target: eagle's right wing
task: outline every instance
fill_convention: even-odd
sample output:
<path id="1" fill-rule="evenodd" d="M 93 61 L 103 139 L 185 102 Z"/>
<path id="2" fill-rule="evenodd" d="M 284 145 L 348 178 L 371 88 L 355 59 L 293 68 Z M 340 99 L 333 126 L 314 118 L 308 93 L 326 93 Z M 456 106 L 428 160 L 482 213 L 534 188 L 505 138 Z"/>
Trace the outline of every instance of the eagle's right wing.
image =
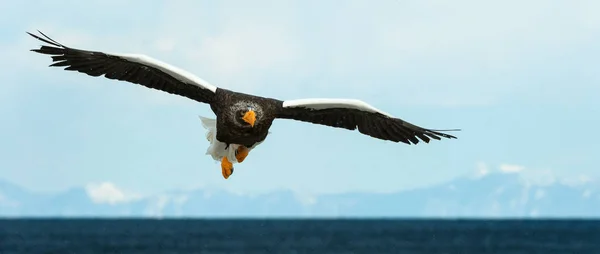
<path id="1" fill-rule="evenodd" d="M 68 47 L 58 43 L 41 32 L 40 33 L 45 39 L 28 32 L 28 34 L 52 46 L 42 46 L 38 49 L 33 49 L 32 51 L 44 54 L 52 55 L 53 63 L 49 66 L 66 67 L 65 70 L 82 72 L 91 76 L 99 76 L 103 75 L 107 78 L 130 82 L 166 92 L 186 97 L 196 101 L 210 104 L 213 100 L 217 88 L 196 76 L 178 68 L 144 55 L 136 54 L 114 54 L 95 51 L 82 50 Z"/>

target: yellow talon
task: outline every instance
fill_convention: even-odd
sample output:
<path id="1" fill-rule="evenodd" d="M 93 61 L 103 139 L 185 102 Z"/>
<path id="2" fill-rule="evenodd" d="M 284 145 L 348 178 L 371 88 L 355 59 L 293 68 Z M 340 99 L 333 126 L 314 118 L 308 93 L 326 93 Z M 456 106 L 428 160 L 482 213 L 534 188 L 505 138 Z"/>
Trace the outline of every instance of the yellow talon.
<path id="1" fill-rule="evenodd" d="M 222 173 L 223 177 L 226 179 L 228 179 L 231 174 L 232 174 L 234 170 L 233 165 L 227 158 L 228 157 L 224 156 L 221 163 Z"/>
<path id="2" fill-rule="evenodd" d="M 247 147 L 243 146 L 239 146 L 236 151 L 236 155 L 235 155 L 238 162 L 239 163 L 243 162 L 248 155 L 250 150 Z"/>

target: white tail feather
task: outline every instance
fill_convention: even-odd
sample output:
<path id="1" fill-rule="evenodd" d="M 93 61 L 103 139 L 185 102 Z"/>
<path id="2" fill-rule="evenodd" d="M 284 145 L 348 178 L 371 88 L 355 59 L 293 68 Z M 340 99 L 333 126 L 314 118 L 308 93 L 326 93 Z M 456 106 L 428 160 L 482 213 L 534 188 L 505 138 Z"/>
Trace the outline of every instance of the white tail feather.
<path id="1" fill-rule="evenodd" d="M 217 137 L 216 119 L 207 118 L 202 116 L 199 116 L 200 119 L 204 128 L 207 129 L 206 137 L 210 144 L 206 152 L 207 155 L 211 155 L 214 160 L 220 162 L 225 155 L 228 159 L 231 163 L 238 163 L 235 154 L 236 151 L 240 145 L 238 144 L 232 144 L 225 150 L 226 144 L 217 140 L 216 135 Z M 252 147 L 247 148 L 251 151 L 264 141 L 255 143 Z M 272 132 L 268 132 L 269 134 Z"/>
<path id="2" fill-rule="evenodd" d="M 207 130 L 206 137 L 210 144 L 206 152 L 207 155 L 211 155 L 215 161 L 221 161 L 224 156 L 227 156 L 228 160 L 232 163 L 237 163 L 237 160 L 235 156 L 235 152 L 240 145 L 232 144 L 225 150 L 226 144 L 221 142 L 216 139 L 217 132 L 216 125 L 216 119 L 212 119 L 199 116 L 201 120 L 203 127 Z"/>

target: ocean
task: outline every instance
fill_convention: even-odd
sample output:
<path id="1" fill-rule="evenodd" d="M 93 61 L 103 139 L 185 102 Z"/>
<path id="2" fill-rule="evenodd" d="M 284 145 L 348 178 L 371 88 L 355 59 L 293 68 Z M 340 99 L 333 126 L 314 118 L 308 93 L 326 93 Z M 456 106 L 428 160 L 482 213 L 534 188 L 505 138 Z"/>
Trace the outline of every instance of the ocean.
<path id="1" fill-rule="evenodd" d="M 0 223 L 0 254 L 27 253 L 142 253 L 146 254 L 157 253 L 342 253 L 464 254 L 470 253 L 477 254 L 491 253 L 514 254 L 549 254 L 558 253 L 581 254 L 585 253 L 600 254 L 600 221 L 592 220 L 408 220 L 342 219 L 338 220 L 316 219 L 239 219 L 235 220 L 217 219 L 213 220 L 190 219 L 10 219 L 2 219 Z"/>

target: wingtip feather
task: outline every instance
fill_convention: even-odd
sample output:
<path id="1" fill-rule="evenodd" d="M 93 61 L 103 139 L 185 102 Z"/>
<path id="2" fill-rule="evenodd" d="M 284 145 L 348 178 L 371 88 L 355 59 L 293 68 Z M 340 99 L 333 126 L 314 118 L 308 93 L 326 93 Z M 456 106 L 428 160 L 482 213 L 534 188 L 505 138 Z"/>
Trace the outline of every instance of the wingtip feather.
<path id="1" fill-rule="evenodd" d="M 67 48 L 67 47 L 59 43 L 48 36 L 39 30 L 37 30 L 39 34 L 46 38 L 43 38 L 30 32 L 26 31 L 26 33 L 35 38 L 41 41 L 58 47 Z"/>

